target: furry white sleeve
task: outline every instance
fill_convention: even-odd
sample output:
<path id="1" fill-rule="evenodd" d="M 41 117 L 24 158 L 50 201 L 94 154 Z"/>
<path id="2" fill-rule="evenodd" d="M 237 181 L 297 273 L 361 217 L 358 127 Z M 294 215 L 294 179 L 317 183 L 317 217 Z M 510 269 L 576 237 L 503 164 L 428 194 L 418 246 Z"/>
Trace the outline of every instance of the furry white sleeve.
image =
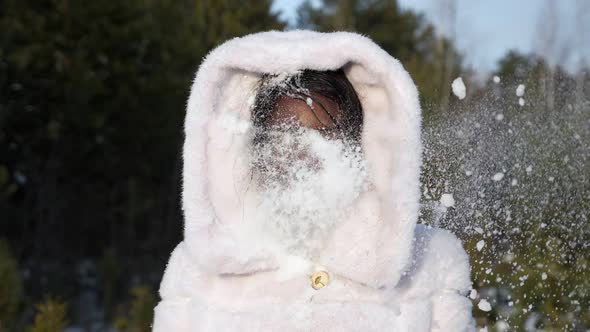
<path id="1" fill-rule="evenodd" d="M 429 285 L 433 291 L 431 295 L 432 312 L 431 331 L 475 331 L 475 323 L 471 314 L 472 303 L 467 295 L 471 287 L 469 257 L 463 248 L 459 239 L 448 231 L 421 225 L 417 225 L 416 232 L 416 240 L 414 249 L 416 260 L 413 270 L 415 284 L 422 285 Z"/>

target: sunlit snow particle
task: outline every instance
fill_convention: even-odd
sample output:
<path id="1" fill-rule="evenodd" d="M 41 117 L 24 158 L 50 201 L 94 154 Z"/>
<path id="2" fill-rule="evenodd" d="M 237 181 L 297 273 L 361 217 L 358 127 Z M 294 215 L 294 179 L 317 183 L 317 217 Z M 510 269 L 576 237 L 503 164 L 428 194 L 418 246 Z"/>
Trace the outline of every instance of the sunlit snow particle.
<path id="1" fill-rule="evenodd" d="M 497 76 L 497 75 L 493 77 L 493 82 L 497 84 L 498 82 L 499 84 L 501 80 L 499 76 Z"/>
<path id="2" fill-rule="evenodd" d="M 307 97 L 306 102 L 306 104 L 310 107 L 312 107 L 313 103 L 313 100 L 309 97 Z"/>
<path id="3" fill-rule="evenodd" d="M 479 234 L 483 234 L 484 231 L 483 230 L 481 227 L 475 227 L 474 230 Z"/>
<path id="4" fill-rule="evenodd" d="M 497 331 L 501 332 L 508 331 L 509 327 L 510 327 L 508 323 L 505 321 L 501 320 L 496 322 L 495 326 L 497 330 Z"/>
<path id="5" fill-rule="evenodd" d="M 502 121 L 504 119 L 504 115 L 502 113 L 498 113 L 495 117 L 496 120 L 498 121 Z"/>
<path id="6" fill-rule="evenodd" d="M 512 186 L 516 186 L 518 184 L 518 180 L 514 178 L 514 179 L 511 180 L 511 184 Z"/>
<path id="7" fill-rule="evenodd" d="M 476 298 L 477 296 L 477 290 L 473 289 L 470 292 L 469 296 L 472 300 Z"/>
<path id="8" fill-rule="evenodd" d="M 526 168 L 526 172 L 528 173 L 532 172 L 532 166 L 530 165 Z"/>
<path id="9" fill-rule="evenodd" d="M 455 202 L 454 198 L 452 194 L 446 193 L 448 194 L 442 194 L 440 199 L 440 203 L 445 207 L 449 208 L 454 206 Z"/>
<path id="10" fill-rule="evenodd" d="M 523 98 L 519 98 L 519 101 L 518 102 L 520 106 L 524 106 L 525 104 L 525 100 Z"/>
<path id="11" fill-rule="evenodd" d="M 502 180 L 504 176 L 504 173 L 500 172 L 497 173 L 492 176 L 493 181 L 497 181 L 495 182 Z"/>
<path id="12" fill-rule="evenodd" d="M 467 176 L 471 176 L 473 173 L 473 172 L 469 170 L 465 172 L 466 177 Z"/>
<path id="13" fill-rule="evenodd" d="M 465 98 L 466 96 L 466 88 L 464 83 L 461 77 L 457 77 L 452 83 L 452 90 L 455 95 L 461 100 Z"/>
<path id="14" fill-rule="evenodd" d="M 477 250 L 480 251 L 482 250 L 485 245 L 485 241 L 484 240 L 480 240 L 476 245 Z"/>
<path id="15" fill-rule="evenodd" d="M 478 308 L 483 311 L 487 312 L 491 311 L 491 306 L 489 302 L 487 300 L 483 299 L 478 303 Z"/>
<path id="16" fill-rule="evenodd" d="M 523 84 L 519 84 L 516 90 L 516 94 L 518 97 L 522 97 L 524 94 L 525 90 L 525 86 Z"/>
<path id="17" fill-rule="evenodd" d="M 544 280 L 548 279 L 547 278 L 547 273 L 543 272 L 541 275 L 541 279 Z"/>
<path id="18" fill-rule="evenodd" d="M 254 105 L 255 101 L 255 95 L 250 95 L 247 100 L 247 105 L 250 106 Z"/>

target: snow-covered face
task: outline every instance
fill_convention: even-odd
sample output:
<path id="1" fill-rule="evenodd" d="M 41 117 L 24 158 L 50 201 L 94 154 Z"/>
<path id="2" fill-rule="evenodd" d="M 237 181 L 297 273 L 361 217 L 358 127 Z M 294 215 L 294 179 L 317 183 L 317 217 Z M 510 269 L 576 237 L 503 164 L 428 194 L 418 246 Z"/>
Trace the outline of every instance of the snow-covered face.
<path id="1" fill-rule="evenodd" d="M 253 168 L 258 189 L 256 219 L 265 225 L 265 229 L 270 231 L 270 235 L 290 253 L 312 258 L 317 254 L 330 230 L 338 223 L 346 219 L 354 202 L 367 187 L 367 169 L 360 147 L 340 137 L 332 119 L 338 117 L 336 104 L 324 97 L 314 95 L 313 101 L 284 97 L 280 97 L 273 112 L 270 116 L 264 141 L 253 148 Z M 334 112 L 330 114 L 313 113 L 309 104 L 321 98 L 325 113 Z"/>
<path id="2" fill-rule="evenodd" d="M 310 136 L 310 131 L 315 131 L 327 139 L 334 140 L 342 139 L 337 124 L 342 117 L 339 107 L 334 101 L 319 94 L 313 92 L 308 95 L 280 96 L 265 122 L 267 130 L 266 139 L 258 148 L 259 158 L 261 151 L 265 150 L 269 155 L 257 160 L 268 180 L 285 182 L 289 176 L 288 168 L 295 163 L 303 165 L 312 169 L 320 168 L 319 157 L 310 155 L 310 141 L 303 136 Z"/>

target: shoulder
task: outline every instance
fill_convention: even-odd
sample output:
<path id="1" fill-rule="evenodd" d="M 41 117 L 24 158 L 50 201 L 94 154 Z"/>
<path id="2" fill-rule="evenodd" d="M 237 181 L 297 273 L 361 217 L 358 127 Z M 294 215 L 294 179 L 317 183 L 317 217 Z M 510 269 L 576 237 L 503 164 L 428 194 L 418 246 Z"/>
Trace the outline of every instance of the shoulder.
<path id="1" fill-rule="evenodd" d="M 412 266 L 408 272 L 408 276 L 412 279 L 412 283 L 419 287 L 427 287 L 434 291 L 443 290 L 452 290 L 465 294 L 471 287 L 469 257 L 463 248 L 461 241 L 453 234 L 446 230 L 431 227 L 423 225 L 417 225 L 414 235 L 414 242 Z"/>

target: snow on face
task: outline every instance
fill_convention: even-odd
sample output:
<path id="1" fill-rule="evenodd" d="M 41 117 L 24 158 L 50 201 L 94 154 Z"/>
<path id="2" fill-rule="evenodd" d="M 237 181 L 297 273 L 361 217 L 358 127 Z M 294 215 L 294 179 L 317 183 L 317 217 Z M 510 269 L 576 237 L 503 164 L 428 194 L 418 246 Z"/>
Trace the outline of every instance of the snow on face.
<path id="1" fill-rule="evenodd" d="M 270 129 L 266 142 L 252 149 L 253 154 L 252 165 L 257 189 L 251 193 L 256 201 L 254 221 L 282 249 L 288 253 L 313 259 L 322 247 L 324 241 L 334 226 L 346 219 L 354 202 L 367 187 L 367 177 L 366 165 L 359 147 L 348 144 L 341 140 L 325 138 L 315 130 L 290 124 L 285 124 Z"/>
<path id="2" fill-rule="evenodd" d="M 485 245 L 485 241 L 484 240 L 480 240 L 476 245 L 477 250 L 480 251 L 482 250 Z"/>

